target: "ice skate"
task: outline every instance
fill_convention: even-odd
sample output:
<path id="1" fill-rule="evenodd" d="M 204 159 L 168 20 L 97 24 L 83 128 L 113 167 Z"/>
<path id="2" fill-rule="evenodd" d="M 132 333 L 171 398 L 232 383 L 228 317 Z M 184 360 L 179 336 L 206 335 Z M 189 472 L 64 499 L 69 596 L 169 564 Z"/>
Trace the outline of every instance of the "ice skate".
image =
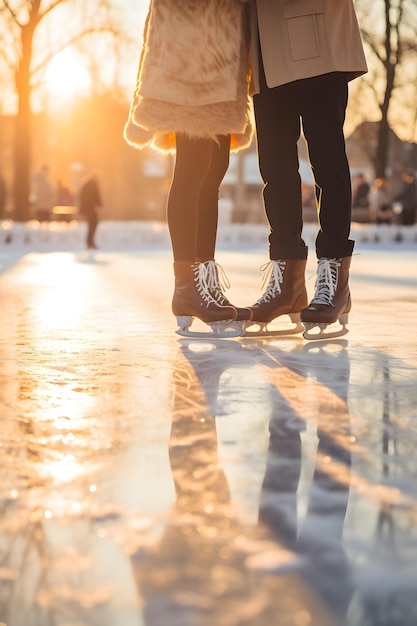
<path id="1" fill-rule="evenodd" d="M 225 295 L 225 290 L 230 288 L 230 283 L 221 265 L 212 260 L 208 260 L 203 262 L 207 272 L 207 285 L 211 295 L 220 306 L 233 306 L 237 311 L 236 321 L 248 321 L 252 319 L 252 311 L 250 307 L 238 307 L 232 304 Z"/>
<path id="2" fill-rule="evenodd" d="M 306 340 L 319 340 L 340 337 L 348 333 L 347 325 L 351 306 L 351 300 L 348 282 L 351 256 L 342 258 L 319 258 L 315 288 L 315 294 L 309 306 L 301 312 L 301 320 L 305 329 L 303 335 Z M 329 326 L 338 322 L 339 326 L 334 329 L 326 330 Z"/>
<path id="3" fill-rule="evenodd" d="M 266 289 L 260 299 L 251 307 L 252 313 L 252 321 L 246 322 L 245 337 L 274 336 L 286 336 L 300 333 L 304 330 L 300 320 L 300 311 L 308 304 L 305 282 L 305 275 L 306 259 L 291 259 L 289 260 L 272 260 L 260 268 L 264 271 L 263 285 Z M 269 327 L 270 322 L 282 316 L 288 316 L 292 325 L 287 325 L 287 320 L 281 320 L 278 328 Z"/>
<path id="4" fill-rule="evenodd" d="M 216 322 L 205 322 L 209 328 L 209 331 L 199 330 L 191 330 L 190 327 L 193 321 L 198 316 L 176 316 L 178 327 L 176 333 L 184 337 L 195 338 L 217 339 L 241 337 L 244 333 L 244 329 L 241 323 L 230 320 L 231 321 L 224 320 Z"/>
<path id="5" fill-rule="evenodd" d="M 177 320 L 178 328 L 176 333 L 182 336 L 215 339 L 241 336 L 243 332 L 242 323 L 236 321 L 237 312 L 233 306 L 222 306 L 211 296 L 207 283 L 207 269 L 203 263 L 196 263 L 189 261 L 179 261 L 174 263 L 175 283 L 175 289 L 172 302 L 172 310 Z M 202 321 L 208 326 L 209 330 L 191 330 L 190 326 L 195 318 Z"/>

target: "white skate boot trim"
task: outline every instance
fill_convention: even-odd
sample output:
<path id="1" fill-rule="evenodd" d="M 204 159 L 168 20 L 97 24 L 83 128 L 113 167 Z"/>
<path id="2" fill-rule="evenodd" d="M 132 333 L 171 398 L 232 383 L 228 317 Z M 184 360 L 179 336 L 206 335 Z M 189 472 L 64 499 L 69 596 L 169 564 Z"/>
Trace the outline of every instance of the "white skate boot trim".
<path id="1" fill-rule="evenodd" d="M 316 304 L 329 306 L 333 306 L 333 298 L 335 294 L 338 282 L 338 269 L 341 263 L 335 258 L 323 258 L 318 261 L 317 276 L 315 286 L 315 294 L 310 304 Z M 349 332 L 346 326 L 348 322 L 349 314 L 344 312 L 339 318 L 340 327 L 326 332 L 326 330 L 329 326 L 333 327 L 334 324 L 308 322 L 304 322 L 304 329 L 303 337 L 308 340 L 318 340 L 335 338 L 343 336 Z"/>
<path id="2" fill-rule="evenodd" d="M 245 328 L 244 337 L 271 337 L 292 335 L 302 333 L 304 328 L 300 320 L 300 313 L 292 313 L 288 314 L 284 314 L 276 318 L 271 322 L 245 321 Z M 289 316 L 292 326 L 286 326 L 286 321 L 282 325 L 282 320 L 285 316 Z M 275 328 L 275 322 L 279 319 L 278 328 Z"/>
<path id="3" fill-rule="evenodd" d="M 271 260 L 260 267 L 260 271 L 264 272 L 262 283 L 262 290 L 267 285 L 266 289 L 262 296 L 258 300 L 255 304 L 261 304 L 265 302 L 268 302 L 276 296 L 281 294 L 281 285 L 283 282 L 283 273 L 285 269 L 286 263 L 285 261 L 279 261 Z"/>
<path id="4" fill-rule="evenodd" d="M 191 330 L 190 327 L 195 318 L 191 316 L 176 316 L 178 328 L 175 332 L 179 335 L 186 337 L 193 338 L 223 339 L 226 338 L 241 337 L 244 333 L 244 322 L 232 320 L 222 320 L 214 322 L 211 322 L 204 324 L 210 329 L 206 331 L 202 330 Z"/>
<path id="5" fill-rule="evenodd" d="M 340 263 L 335 259 L 321 258 L 318 263 L 317 276 L 315 286 L 315 294 L 310 304 L 321 304 L 329 306 L 333 306 L 333 297 L 334 297 L 338 282 L 338 270 Z"/>
<path id="6" fill-rule="evenodd" d="M 224 292 L 225 290 L 230 288 L 230 283 L 222 266 L 214 261 L 208 261 L 203 264 L 206 269 L 206 282 L 208 289 L 218 304 L 222 305 L 226 299 Z"/>
<path id="7" fill-rule="evenodd" d="M 300 333 L 304 330 L 300 320 L 300 313 L 285 313 L 275 318 L 270 322 L 246 321 L 245 326 L 245 337 L 263 337 L 286 336 Z M 265 304 L 281 294 L 281 288 L 284 278 L 284 273 L 286 265 L 286 261 L 282 260 L 271 260 L 261 266 L 260 270 L 264 272 L 262 283 L 262 290 L 266 285 L 266 290 L 255 304 Z M 287 316 L 290 318 L 292 325 L 288 326 L 282 323 L 282 318 Z M 279 319 L 278 328 L 275 328 L 275 322 Z"/>
<path id="8" fill-rule="evenodd" d="M 245 337 L 263 337 L 286 336 L 300 333 L 304 330 L 300 320 L 300 313 L 285 313 L 275 318 L 270 322 L 246 321 L 245 328 Z M 266 285 L 266 290 L 255 304 L 265 304 L 281 294 L 281 288 L 284 278 L 284 273 L 286 265 L 286 261 L 282 260 L 271 260 L 261 266 L 260 270 L 264 272 L 262 283 L 262 290 Z M 287 316 L 290 318 L 292 325 L 288 326 L 282 323 L 282 318 Z M 278 328 L 275 328 L 275 322 L 279 319 Z"/>
<path id="9" fill-rule="evenodd" d="M 219 304 L 213 297 L 210 292 L 208 284 L 208 271 L 204 263 L 198 263 L 194 268 L 194 280 L 196 284 L 196 287 L 201 297 L 205 302 L 207 306 L 212 303 Z"/>

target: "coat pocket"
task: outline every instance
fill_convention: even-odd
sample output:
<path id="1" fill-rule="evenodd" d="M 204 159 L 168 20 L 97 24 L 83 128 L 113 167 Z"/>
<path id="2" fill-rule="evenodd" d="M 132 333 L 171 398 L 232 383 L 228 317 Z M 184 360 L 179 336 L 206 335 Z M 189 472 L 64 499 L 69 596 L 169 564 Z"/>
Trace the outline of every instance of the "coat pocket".
<path id="1" fill-rule="evenodd" d="M 286 21 L 290 45 L 292 59 L 296 61 L 317 57 L 321 54 L 317 22 L 319 15 L 324 14 L 326 9 L 325 0 L 289 0 L 283 4 L 284 17 Z"/>

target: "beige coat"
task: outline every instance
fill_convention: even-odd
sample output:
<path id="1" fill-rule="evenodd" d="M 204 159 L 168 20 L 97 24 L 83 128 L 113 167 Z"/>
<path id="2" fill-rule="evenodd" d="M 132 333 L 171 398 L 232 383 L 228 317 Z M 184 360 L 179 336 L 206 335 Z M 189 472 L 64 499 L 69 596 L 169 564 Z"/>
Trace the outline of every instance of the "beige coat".
<path id="1" fill-rule="evenodd" d="M 149 145 L 164 151 L 172 151 L 175 147 L 175 133 L 181 132 L 196 137 L 211 137 L 232 134 L 232 150 L 244 147 L 250 143 L 252 132 L 249 111 L 249 36 L 248 5 L 241 0 L 151 0 L 145 27 L 144 40 L 139 67 L 137 82 L 124 135 L 128 143 L 139 148 Z"/>
<path id="2" fill-rule="evenodd" d="M 251 12 L 252 54 L 253 74 L 252 93 L 259 93 L 258 29 L 267 86 L 274 87 L 297 80 L 337 71 L 346 72 L 350 80 L 366 72 L 367 68 L 360 33 L 352 0 L 253 0 Z"/>

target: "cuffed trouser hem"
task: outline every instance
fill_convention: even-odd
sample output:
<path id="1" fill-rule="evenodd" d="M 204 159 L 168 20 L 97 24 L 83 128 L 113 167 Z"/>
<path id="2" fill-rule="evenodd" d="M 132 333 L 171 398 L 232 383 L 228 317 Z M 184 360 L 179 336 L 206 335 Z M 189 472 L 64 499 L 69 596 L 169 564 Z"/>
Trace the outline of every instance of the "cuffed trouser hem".
<path id="1" fill-rule="evenodd" d="M 269 252 L 270 258 L 272 260 L 306 260 L 308 256 L 308 247 L 306 246 L 291 247 L 281 246 L 272 246 L 271 244 Z"/>
<path id="2" fill-rule="evenodd" d="M 355 242 L 352 240 L 348 240 L 347 244 L 343 248 L 339 246 L 337 247 L 317 247 L 316 252 L 318 258 L 342 258 L 352 256 Z"/>

